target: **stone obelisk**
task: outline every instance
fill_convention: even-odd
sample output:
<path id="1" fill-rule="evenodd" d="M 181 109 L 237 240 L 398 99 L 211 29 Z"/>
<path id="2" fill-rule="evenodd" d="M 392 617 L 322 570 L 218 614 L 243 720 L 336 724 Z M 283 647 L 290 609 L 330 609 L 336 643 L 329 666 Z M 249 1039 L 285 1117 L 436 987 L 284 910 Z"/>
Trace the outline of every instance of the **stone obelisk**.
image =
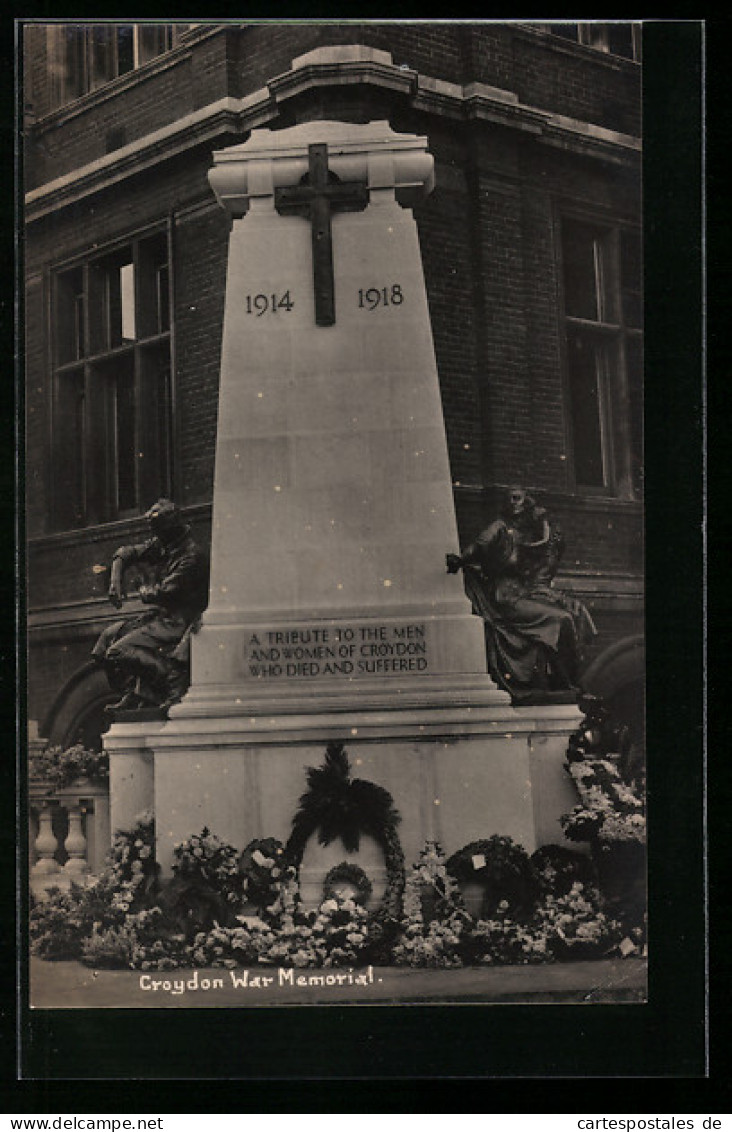
<path id="1" fill-rule="evenodd" d="M 433 162 L 423 138 L 395 134 L 383 121 L 360 126 L 320 121 L 281 131 L 254 130 L 248 142 L 216 154 L 210 181 L 219 200 L 232 217 L 223 340 L 213 516 L 211 596 L 201 631 L 193 645 L 193 688 L 176 714 L 256 714 L 274 705 L 281 711 L 444 704 L 446 698 L 479 703 L 506 701 L 487 676 L 482 625 L 472 614 L 460 582 L 445 573 L 445 552 L 458 545 L 452 488 L 438 380 L 416 224 L 409 205 L 433 189 Z"/>

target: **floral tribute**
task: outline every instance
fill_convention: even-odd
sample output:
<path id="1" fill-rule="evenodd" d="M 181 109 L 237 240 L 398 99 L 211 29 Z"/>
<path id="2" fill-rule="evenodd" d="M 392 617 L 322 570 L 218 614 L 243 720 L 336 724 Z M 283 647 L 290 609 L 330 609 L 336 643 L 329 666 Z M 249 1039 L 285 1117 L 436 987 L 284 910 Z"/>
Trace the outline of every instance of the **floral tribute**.
<path id="1" fill-rule="evenodd" d="M 96 881 L 86 887 L 73 883 L 67 892 L 50 888 L 48 900 L 35 902 L 31 908 L 29 922 L 32 951 L 46 959 L 83 959 L 95 939 L 100 946 L 101 965 L 116 965 L 113 958 L 127 957 L 132 943 L 131 932 L 135 916 L 153 901 L 158 889 L 158 868 L 154 854 L 154 823 L 150 813 L 143 813 L 130 831 L 116 833 L 105 870 Z"/>
<path id="2" fill-rule="evenodd" d="M 308 840 L 316 833 L 320 843 L 326 846 L 340 836 L 347 851 L 358 851 L 361 835 L 371 835 L 384 852 L 387 876 L 387 885 L 377 916 L 386 932 L 401 913 L 401 899 L 404 886 L 404 858 L 397 830 L 401 818 L 388 791 L 373 782 L 351 778 L 349 760 L 342 743 L 333 743 L 327 747 L 323 767 L 307 769 L 308 790 L 301 796 L 286 849 L 287 858 L 298 869 Z"/>
<path id="3" fill-rule="evenodd" d="M 79 743 L 67 748 L 52 746 L 33 753 L 29 759 L 29 777 L 47 784 L 50 789 L 60 789 L 82 779 L 87 779 L 91 782 L 102 784 L 107 783 L 109 776 L 109 757 L 107 752 L 88 749 Z"/>
<path id="4" fill-rule="evenodd" d="M 557 959 L 565 960 L 594 958 L 611 951 L 620 944 L 624 936 L 622 926 L 603 910 L 603 901 L 597 889 L 575 882 L 567 893 L 561 896 L 547 896 L 537 910 L 535 918 L 535 940 L 543 940 L 543 944 Z"/>
<path id="5" fill-rule="evenodd" d="M 567 763 L 582 800 L 562 821 L 570 840 L 589 842 L 590 853 L 550 844 L 530 856 L 510 838 L 496 835 L 471 842 L 447 859 L 438 842 L 427 843 L 406 879 L 392 796 L 375 784 L 352 779 L 343 746 L 329 746 L 323 767 L 311 768 L 287 846 L 272 838 L 251 840 L 242 853 L 206 828 L 175 847 L 172 879 L 160 882 L 152 815 L 142 814 L 131 830 L 116 834 L 106 870 L 91 884 L 54 892 L 30 911 L 31 950 L 44 959 L 77 959 L 93 966 L 125 967 L 148 971 L 190 966 L 248 966 L 335 967 L 374 964 L 437 968 L 549 962 L 643 953 L 644 871 L 645 825 L 642 799 L 623 780 L 614 757 L 586 757 L 575 743 Z M 385 898 L 374 912 L 366 909 L 372 884 L 359 866 L 343 861 L 328 873 L 320 907 L 305 911 L 300 898 L 298 872 L 306 842 L 315 834 L 324 845 L 340 836 L 348 852 L 357 849 L 361 833 L 373 836 L 384 850 L 388 880 Z M 484 888 L 481 909 L 475 917 L 466 908 L 460 886 L 477 881 Z"/>
<path id="6" fill-rule="evenodd" d="M 331 897 L 323 901 L 317 910 L 285 921 L 274 944 L 263 961 L 272 964 L 312 967 L 354 966 L 365 962 L 368 948 L 371 941 L 371 927 L 372 919 L 363 907 L 350 898 Z"/>
<path id="7" fill-rule="evenodd" d="M 255 907 L 267 921 L 275 920 L 281 913 L 294 911 L 299 893 L 296 868 L 286 859 L 283 843 L 273 838 L 252 840 L 246 847 L 239 858 L 238 867 L 243 883 L 243 890 L 247 902 Z"/>
<path id="8" fill-rule="evenodd" d="M 608 728 L 606 715 L 600 713 L 598 700 L 586 696 L 591 702 L 585 707 L 586 717 L 569 743 L 567 769 L 577 788 L 581 803 L 561 819 L 565 834 L 570 840 L 589 843 L 597 883 L 612 914 L 620 920 L 628 933 L 627 949 L 641 947 L 645 931 L 645 913 L 646 821 L 642 774 L 637 774 L 632 784 L 624 779 L 623 768 L 629 769 L 630 738 Z M 613 738 L 618 739 L 619 752 L 611 752 Z"/>
<path id="9" fill-rule="evenodd" d="M 532 906 L 535 896 L 536 880 L 530 859 L 526 851 L 509 837 L 495 835 L 488 839 L 472 842 L 451 856 L 447 862 L 447 871 L 460 883 L 478 883 L 483 890 L 481 916 L 488 917 L 502 904 L 506 904 L 515 913 L 523 914 Z"/>
<path id="10" fill-rule="evenodd" d="M 138 818 L 130 832 L 116 832 L 109 857 L 109 879 L 115 888 L 116 897 L 112 904 L 125 914 L 144 907 L 150 895 L 157 891 L 159 867 L 155 858 L 155 831 L 153 814 L 144 811 Z"/>
<path id="11" fill-rule="evenodd" d="M 538 897 L 542 899 L 547 896 L 562 896 L 567 894 L 575 883 L 592 886 L 595 878 L 593 863 L 589 855 L 585 852 L 575 851 L 560 845 L 549 844 L 541 847 L 532 854 L 530 860 L 532 870 L 538 890 Z"/>
<path id="12" fill-rule="evenodd" d="M 372 894 L 372 885 L 364 870 L 354 863 L 343 861 L 332 868 L 326 876 L 323 882 L 323 889 L 326 899 L 333 897 L 349 897 L 363 907 L 367 904 Z"/>
<path id="13" fill-rule="evenodd" d="M 45 959 L 74 958 L 95 967 L 127 967 L 147 971 L 189 966 L 236 967 L 240 966 L 351 967 L 374 962 L 416 967 L 453 968 L 467 965 L 520 964 L 597 957 L 616 950 L 623 934 L 594 886 L 572 878 L 580 873 L 571 853 L 559 849 L 558 866 L 545 851 L 530 862 L 537 901 L 531 907 L 503 898 L 489 914 L 476 919 L 466 911 L 457 882 L 438 843 L 428 842 L 406 881 L 402 915 L 392 935 L 385 938 L 381 921 L 350 895 L 332 891 L 314 911 L 301 908 L 295 870 L 286 865 L 271 876 L 282 856 L 267 857 L 259 846 L 250 847 L 234 874 L 237 851 L 206 830 L 177 846 L 173 880 L 160 886 L 151 854 L 151 824 L 147 818 L 127 834 L 118 834 L 108 869 L 94 884 L 54 895 L 34 908 L 31 917 L 32 950 Z M 510 879 L 519 847 L 485 840 L 501 848 L 491 869 L 499 890 Z M 247 914 L 247 878 L 252 867 L 267 902 L 258 915 Z M 204 886 L 217 899 L 199 899 Z M 180 907 L 185 892 L 192 900 L 190 907 Z M 270 878 L 264 886 L 260 869 Z M 501 860 L 507 875 L 501 878 Z"/>
<path id="14" fill-rule="evenodd" d="M 597 838 L 601 843 L 623 841 L 645 844 L 646 836 L 645 807 L 644 802 L 631 787 L 623 782 L 616 764 L 608 759 L 594 759 L 570 762 L 567 766 L 580 794 L 581 803 L 561 819 L 562 826 L 567 837 L 575 841 L 591 841 Z"/>
<path id="15" fill-rule="evenodd" d="M 470 920 L 463 903 L 457 883 L 448 871 L 445 855 L 438 842 L 428 842 L 406 881 L 404 896 L 404 911 L 399 939 L 393 950 L 393 960 L 398 965 L 439 968 L 462 966 L 461 949 Z"/>
<path id="16" fill-rule="evenodd" d="M 223 924 L 232 924 L 243 899 L 244 886 L 239 867 L 237 849 L 222 841 L 205 826 L 200 833 L 175 846 L 173 852 L 173 878 L 167 887 L 164 898 L 164 905 L 167 912 L 183 926 L 187 936 L 191 938 L 209 923 L 214 921 Z"/>

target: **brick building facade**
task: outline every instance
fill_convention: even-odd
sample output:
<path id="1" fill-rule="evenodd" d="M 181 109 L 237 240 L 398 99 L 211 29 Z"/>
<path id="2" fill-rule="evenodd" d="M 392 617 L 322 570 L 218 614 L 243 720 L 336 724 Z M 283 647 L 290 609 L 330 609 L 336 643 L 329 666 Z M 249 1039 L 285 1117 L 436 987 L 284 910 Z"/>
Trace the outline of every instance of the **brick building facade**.
<path id="1" fill-rule="evenodd" d="M 210 524 L 218 383 L 228 229 L 207 181 L 213 151 L 245 140 L 251 128 L 288 126 L 315 118 L 387 119 L 394 130 L 426 135 L 435 160 L 436 189 L 416 210 L 461 535 L 464 544 L 491 518 L 507 484 L 525 483 L 561 523 L 567 547 L 558 584 L 584 597 L 600 630 L 585 669 L 585 685 L 606 694 L 637 731 L 642 721 L 642 387 L 639 33 L 629 25 L 264 23 L 205 25 L 24 24 L 24 47 L 27 486 L 28 715 L 54 743 L 98 736 L 106 686 L 88 662 L 92 641 L 112 616 L 100 569 L 118 545 L 141 537 L 143 512 L 160 494 L 171 494 L 204 541 Z"/>

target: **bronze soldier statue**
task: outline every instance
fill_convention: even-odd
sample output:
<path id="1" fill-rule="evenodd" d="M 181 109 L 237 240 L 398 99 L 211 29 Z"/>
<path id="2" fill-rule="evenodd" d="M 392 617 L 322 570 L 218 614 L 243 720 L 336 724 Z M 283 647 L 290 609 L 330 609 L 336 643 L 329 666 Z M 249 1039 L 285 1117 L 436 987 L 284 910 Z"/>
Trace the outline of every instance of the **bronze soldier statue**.
<path id="1" fill-rule="evenodd" d="M 103 631 L 91 654 L 105 668 L 111 688 L 124 694 L 118 702 L 109 706 L 108 711 L 133 710 L 153 706 L 166 710 L 181 699 L 190 683 L 190 638 L 208 601 L 209 568 L 208 555 L 197 545 L 174 503 L 167 499 L 159 499 L 145 515 L 152 536 L 143 543 L 119 547 L 113 558 L 108 598 L 119 609 L 126 596 L 124 579 L 128 566 L 138 565 L 149 572 L 150 582 L 139 587 L 138 596 L 150 608 L 134 617 L 116 622 Z"/>

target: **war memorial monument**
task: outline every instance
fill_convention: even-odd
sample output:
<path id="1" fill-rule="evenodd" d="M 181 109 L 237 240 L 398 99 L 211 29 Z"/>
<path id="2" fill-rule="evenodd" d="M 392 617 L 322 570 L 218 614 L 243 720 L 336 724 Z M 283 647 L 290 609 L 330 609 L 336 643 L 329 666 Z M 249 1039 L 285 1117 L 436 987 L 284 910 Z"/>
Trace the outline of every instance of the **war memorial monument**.
<path id="1" fill-rule="evenodd" d="M 191 635 L 191 686 L 163 719 L 119 714 L 103 740 L 110 755 L 111 828 L 128 828 L 140 810 L 155 811 L 159 863 L 169 871 L 174 845 L 204 825 L 241 848 L 254 837 L 287 838 L 308 767 L 318 766 L 329 743 L 342 744 L 357 775 L 388 790 L 402 816 L 400 835 L 406 859 L 414 860 L 427 839 L 438 840 L 449 853 L 474 838 L 507 834 L 529 851 L 563 838 L 558 818 L 576 801 L 563 768 L 568 738 L 581 716 L 570 694 L 521 703 L 493 680 L 487 669 L 484 624 L 474 613 L 461 580 L 445 568 L 446 555 L 459 550 L 444 424 L 417 229 L 409 206 L 433 189 L 433 161 L 426 138 L 396 133 L 383 120 L 361 125 L 316 121 L 277 131 L 256 128 L 247 142 L 215 153 L 209 184 L 231 219 L 218 416 L 209 600 L 198 631 Z M 316 903 L 323 876 L 345 849 L 312 845 L 302 861 L 303 898 Z M 356 859 L 382 888 L 383 866 L 377 846 L 364 837 Z"/>

